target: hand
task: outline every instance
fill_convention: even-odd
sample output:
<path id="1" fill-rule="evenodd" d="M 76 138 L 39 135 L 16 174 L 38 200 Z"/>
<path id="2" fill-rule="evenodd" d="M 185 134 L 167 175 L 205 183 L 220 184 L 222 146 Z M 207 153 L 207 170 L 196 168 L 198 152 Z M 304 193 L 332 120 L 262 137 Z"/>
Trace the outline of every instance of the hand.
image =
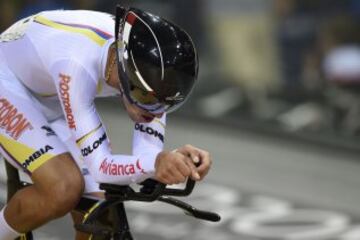
<path id="1" fill-rule="evenodd" d="M 212 161 L 209 152 L 206 151 L 188 144 L 182 147 L 175 150 L 177 152 L 189 157 L 192 161 L 188 164 L 192 166 L 188 166 L 192 169 L 192 179 L 198 181 L 203 179 L 207 174 L 210 169 Z"/>
<path id="2" fill-rule="evenodd" d="M 176 184 L 180 183 L 185 182 L 187 178 L 191 176 L 192 172 L 191 165 L 192 160 L 187 156 L 179 152 L 171 151 L 173 152 L 165 151 L 161 151 L 157 156 L 155 164 L 155 179 L 160 182 L 167 184 Z M 196 171 L 196 167 L 193 165 L 193 171 Z"/>

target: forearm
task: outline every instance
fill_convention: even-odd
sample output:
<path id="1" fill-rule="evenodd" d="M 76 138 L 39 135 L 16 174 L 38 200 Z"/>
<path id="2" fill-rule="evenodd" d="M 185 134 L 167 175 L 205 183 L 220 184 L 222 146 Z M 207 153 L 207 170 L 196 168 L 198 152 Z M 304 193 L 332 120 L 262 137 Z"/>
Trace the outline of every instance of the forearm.
<path id="1" fill-rule="evenodd" d="M 155 160 L 157 156 L 158 152 L 152 152 L 148 151 L 138 155 L 114 155 L 108 154 L 101 157 L 85 160 L 85 162 L 91 174 L 96 182 L 103 183 L 109 183 L 121 185 L 127 185 L 131 183 L 137 183 L 154 176 L 155 168 Z"/>

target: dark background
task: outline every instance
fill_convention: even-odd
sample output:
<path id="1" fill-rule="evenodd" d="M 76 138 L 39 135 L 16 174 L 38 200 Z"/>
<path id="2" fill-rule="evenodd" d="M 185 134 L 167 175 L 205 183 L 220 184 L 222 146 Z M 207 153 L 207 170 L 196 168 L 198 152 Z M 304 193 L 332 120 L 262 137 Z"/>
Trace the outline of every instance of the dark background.
<path id="1" fill-rule="evenodd" d="M 117 3 L 127 6 L 135 6 L 172 20 L 187 30 L 193 37 L 199 51 L 200 59 L 200 78 L 191 98 L 179 114 L 183 114 L 240 128 L 246 128 L 273 134 L 277 134 L 349 148 L 358 148 L 356 144 L 360 128 L 359 84 L 360 78 L 360 30 L 359 26 L 360 2 L 356 0 L 229 0 L 222 1 L 208 0 L 177 0 L 173 1 L 155 0 L 114 1 L 110 0 L 1 0 L 0 5 L 0 31 L 4 30 L 16 20 L 43 10 L 60 9 L 91 9 L 113 13 Z"/>

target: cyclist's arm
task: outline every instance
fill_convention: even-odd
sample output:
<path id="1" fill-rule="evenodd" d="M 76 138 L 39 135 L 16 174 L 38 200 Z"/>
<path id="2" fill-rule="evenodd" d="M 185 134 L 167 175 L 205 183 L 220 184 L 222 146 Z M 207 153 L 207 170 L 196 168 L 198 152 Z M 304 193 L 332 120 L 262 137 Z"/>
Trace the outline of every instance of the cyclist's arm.
<path id="1" fill-rule="evenodd" d="M 111 183 L 123 185 L 133 182 L 140 182 L 154 175 L 154 168 L 155 156 L 138 154 L 130 155 L 112 155 L 109 140 L 104 127 L 94 105 L 94 99 L 97 89 L 97 83 L 85 69 L 81 65 L 76 62 L 63 60 L 58 62 L 52 66 L 51 73 L 54 79 L 67 123 L 74 140 L 80 149 L 86 165 L 94 179 L 98 182 Z"/>
<path id="2" fill-rule="evenodd" d="M 159 153 L 163 150 L 165 137 L 166 115 L 165 113 L 161 118 L 155 118 L 152 122 L 148 123 L 135 123 L 134 129 L 133 140 L 133 145 L 132 150 L 133 150 L 132 154 L 138 156 L 142 159 L 147 159 L 150 163 L 154 161 Z"/>

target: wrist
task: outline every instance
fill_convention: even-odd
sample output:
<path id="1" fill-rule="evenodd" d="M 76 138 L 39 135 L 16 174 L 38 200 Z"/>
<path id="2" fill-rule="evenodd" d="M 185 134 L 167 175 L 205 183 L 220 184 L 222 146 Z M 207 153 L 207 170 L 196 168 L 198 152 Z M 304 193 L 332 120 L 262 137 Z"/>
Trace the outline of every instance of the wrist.
<path id="1" fill-rule="evenodd" d="M 142 153 L 139 157 L 139 159 L 143 160 L 141 162 L 141 169 L 147 174 L 151 174 L 152 176 L 155 172 L 156 166 L 156 160 L 159 153 L 157 152 L 144 152 L 146 153 Z"/>

